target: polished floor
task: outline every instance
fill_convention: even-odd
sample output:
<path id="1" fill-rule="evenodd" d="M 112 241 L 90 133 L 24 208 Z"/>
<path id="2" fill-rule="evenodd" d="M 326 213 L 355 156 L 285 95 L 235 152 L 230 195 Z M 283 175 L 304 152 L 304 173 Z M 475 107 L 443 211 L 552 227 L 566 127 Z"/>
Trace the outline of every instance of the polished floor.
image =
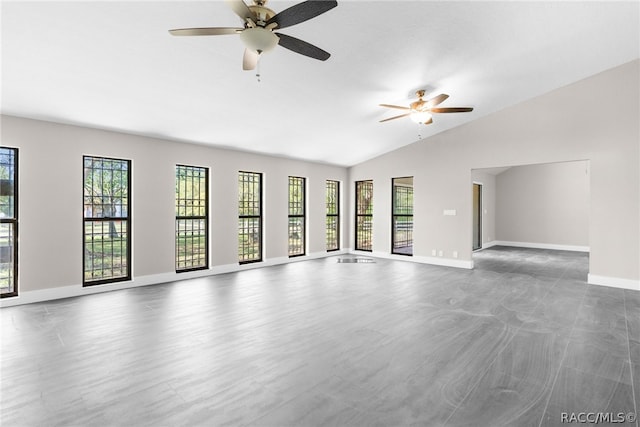
<path id="1" fill-rule="evenodd" d="M 601 413 L 618 421 L 619 414 L 632 418 L 640 408 L 640 292 L 586 285 L 588 258 L 582 253 L 496 247 L 475 253 L 473 271 L 378 259 L 374 262 L 340 263 L 336 257 L 57 301 L 1 309 L 1 426 L 401 426 L 554 426 L 582 413 Z M 623 422 L 614 425 L 637 426 L 637 421 Z"/>

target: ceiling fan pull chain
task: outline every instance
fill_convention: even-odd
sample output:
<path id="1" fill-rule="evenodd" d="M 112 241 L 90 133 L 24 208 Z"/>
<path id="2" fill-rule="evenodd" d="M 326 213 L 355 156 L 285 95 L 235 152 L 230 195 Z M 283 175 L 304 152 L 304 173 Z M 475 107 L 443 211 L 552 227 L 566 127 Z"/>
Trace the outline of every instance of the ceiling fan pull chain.
<path id="1" fill-rule="evenodd" d="M 256 68 L 256 74 L 257 82 L 259 83 L 261 82 L 260 67 L 261 60 L 261 55 L 259 55 L 258 58 Z"/>
<path id="2" fill-rule="evenodd" d="M 417 123 L 418 137 L 420 141 L 422 139 L 421 130 L 421 123 Z"/>

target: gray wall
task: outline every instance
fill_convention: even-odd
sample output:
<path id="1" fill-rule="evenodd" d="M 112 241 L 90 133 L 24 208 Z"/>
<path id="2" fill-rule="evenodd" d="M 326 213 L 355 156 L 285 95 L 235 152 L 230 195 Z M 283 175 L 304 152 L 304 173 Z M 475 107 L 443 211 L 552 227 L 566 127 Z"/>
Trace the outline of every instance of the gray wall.
<path id="1" fill-rule="evenodd" d="M 496 240 L 500 241 L 549 245 L 589 247 L 589 210 L 590 206 L 589 175 L 589 163 L 585 161 L 578 161 L 515 167 L 497 175 L 496 182 L 497 191 L 496 212 Z"/>
<path id="2" fill-rule="evenodd" d="M 429 257 L 433 249 L 443 250 L 443 258 L 454 259 L 454 252 L 458 253 L 460 260 L 471 262 L 471 170 L 486 168 L 583 160 L 590 160 L 590 188 L 591 200 L 589 213 L 590 276 L 633 281 L 635 287 L 640 277 L 640 128 L 639 88 L 640 60 L 631 62 L 445 132 L 436 135 L 350 168 L 350 186 L 357 180 L 370 179 L 374 180 L 374 251 L 388 252 L 390 237 L 390 178 L 396 176 L 415 176 L 414 255 Z M 602 100 L 617 108 L 594 108 L 594 100 Z M 443 210 L 456 209 L 457 216 L 444 216 Z M 352 223 L 353 211 L 349 215 Z"/>
<path id="3" fill-rule="evenodd" d="M 83 155 L 105 156 L 132 160 L 132 209 L 133 255 L 132 272 L 135 282 L 147 278 L 147 282 L 188 277 L 174 273 L 175 164 L 183 164 L 210 167 L 210 249 L 213 272 L 218 267 L 237 266 L 237 236 L 238 194 L 237 174 L 239 170 L 262 172 L 264 176 L 265 200 L 264 205 L 265 261 L 288 262 L 287 215 L 288 175 L 307 177 L 308 229 L 308 255 L 326 255 L 325 220 L 325 180 L 330 179 L 346 183 L 347 171 L 343 168 L 226 150 L 34 120 L 2 116 L 2 145 L 19 148 L 19 293 L 69 286 L 80 286 L 82 282 L 82 239 Z M 349 200 L 348 188 L 343 185 L 342 200 Z"/>

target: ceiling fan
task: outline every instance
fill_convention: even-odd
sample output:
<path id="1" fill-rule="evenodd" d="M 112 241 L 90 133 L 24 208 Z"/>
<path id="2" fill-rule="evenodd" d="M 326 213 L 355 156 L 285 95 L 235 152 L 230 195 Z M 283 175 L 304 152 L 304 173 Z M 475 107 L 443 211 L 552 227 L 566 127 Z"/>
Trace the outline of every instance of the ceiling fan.
<path id="1" fill-rule="evenodd" d="M 470 107 L 462 107 L 436 108 L 436 106 L 446 100 L 449 96 L 445 94 L 438 95 L 428 100 L 424 101 L 425 91 L 419 89 L 416 93 L 418 100 L 411 103 L 409 107 L 398 106 L 387 104 L 379 104 L 383 107 L 408 111 L 406 113 L 381 120 L 379 122 L 384 122 L 400 118 L 409 116 L 414 122 L 427 125 L 432 123 L 432 113 L 450 113 L 469 112 L 474 110 Z"/>
<path id="2" fill-rule="evenodd" d="M 329 0 L 308 0 L 277 13 L 265 6 L 268 0 L 253 0 L 253 4 L 248 6 L 241 0 L 225 0 L 231 9 L 242 19 L 243 27 L 216 27 L 173 29 L 168 32 L 175 36 L 198 36 L 239 34 L 246 47 L 243 59 L 243 70 L 252 70 L 256 67 L 260 54 L 268 51 L 279 45 L 292 51 L 319 60 L 324 61 L 331 57 L 329 53 L 309 43 L 282 33 L 274 31 L 301 23 L 328 11 L 337 6 L 337 1 Z"/>

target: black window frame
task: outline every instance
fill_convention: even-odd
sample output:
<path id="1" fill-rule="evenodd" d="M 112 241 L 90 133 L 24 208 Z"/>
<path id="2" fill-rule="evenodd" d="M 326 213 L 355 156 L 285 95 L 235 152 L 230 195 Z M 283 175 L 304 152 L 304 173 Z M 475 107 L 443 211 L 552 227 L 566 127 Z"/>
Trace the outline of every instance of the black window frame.
<path id="1" fill-rule="evenodd" d="M 413 256 L 413 218 L 414 198 L 413 175 L 404 177 L 392 178 L 391 189 L 392 187 L 391 196 L 392 194 L 391 209 L 391 253 L 396 255 Z M 410 239 L 398 240 L 398 224 L 409 224 L 409 228 L 405 230 L 406 234 L 410 236 Z M 402 180 L 411 179 L 412 183 L 411 187 L 396 185 L 396 181 Z M 406 194 L 398 194 L 398 189 L 410 189 Z M 411 247 L 411 253 L 400 251 L 404 247 Z M 399 196 L 402 196 L 402 202 L 407 202 L 399 204 Z M 409 197 L 412 202 L 408 203 Z"/>
<path id="2" fill-rule="evenodd" d="M 82 286 L 86 287 L 126 281 L 130 281 L 132 277 L 132 214 L 131 210 L 132 188 L 131 182 L 132 170 L 132 161 L 128 159 L 124 159 L 90 155 L 83 155 L 83 229 L 82 233 L 83 261 Z M 88 159 L 107 161 L 123 162 L 127 165 L 126 178 L 127 182 L 126 199 L 126 203 L 120 205 L 126 208 L 127 216 L 105 216 L 95 217 L 86 215 L 86 204 L 85 183 L 86 163 Z M 121 276 L 114 276 L 103 279 L 87 280 L 87 263 L 90 258 L 86 243 L 87 243 L 87 224 L 111 222 L 125 222 L 127 255 L 126 253 L 126 274 Z"/>
<path id="3" fill-rule="evenodd" d="M 18 185 L 19 175 L 19 149 L 14 147 L 0 146 L 1 150 L 10 150 L 14 161 L 11 165 L 13 169 L 12 177 L 5 180 L 0 180 L 0 194 L 6 195 L 10 192 L 13 196 L 13 212 L 11 217 L 4 217 L 0 218 L 0 224 L 9 224 L 10 228 L 10 234 L 12 238 L 12 244 L 7 246 L 9 254 L 4 254 L 4 247 L 2 247 L 2 258 L 8 257 L 12 264 L 11 271 L 12 277 L 9 278 L 12 282 L 10 286 L 11 291 L 0 293 L 0 298 L 18 297 L 19 293 L 19 286 L 18 275 L 19 271 L 18 262 L 18 254 L 19 202 L 19 189 Z"/>
<path id="4" fill-rule="evenodd" d="M 176 164 L 176 199 L 175 244 L 175 269 L 176 273 L 182 273 L 191 271 L 204 270 L 209 268 L 209 168 L 205 167 L 180 164 Z M 198 221 L 204 226 L 204 264 L 194 266 L 191 260 L 191 266 L 187 267 L 187 258 L 181 261 L 180 254 L 180 246 L 179 241 L 181 232 L 180 221 Z M 186 173 L 191 172 L 191 199 L 187 198 L 186 194 L 181 197 L 181 190 L 178 180 L 179 173 L 182 169 Z M 193 173 L 199 173 L 204 172 L 204 199 L 195 196 L 193 187 L 195 182 Z M 197 203 L 197 209 L 204 213 L 200 215 L 193 214 L 194 203 Z M 188 247 L 187 240 L 187 232 L 185 228 L 184 233 L 184 247 Z M 186 215 L 188 208 L 189 200 L 191 203 L 191 215 Z M 194 249 L 193 240 L 193 236 L 191 236 L 191 248 Z M 185 214 L 181 215 L 181 209 L 183 209 Z M 181 262 L 184 262 L 184 267 L 180 266 Z M 200 174 L 197 179 L 201 179 Z M 186 185 L 184 191 L 187 192 Z M 200 189 L 200 183 L 197 188 Z M 191 229 L 193 233 L 193 227 Z"/>
<path id="5" fill-rule="evenodd" d="M 239 171 L 238 174 L 238 234 L 238 261 L 240 265 L 261 262 L 263 261 L 263 198 L 263 174 L 259 172 Z M 251 175 L 258 178 L 258 187 L 257 191 L 258 197 L 258 208 L 256 212 L 250 214 L 242 213 L 243 208 L 242 204 L 243 202 L 240 198 L 241 190 L 241 186 L 249 181 L 240 179 L 243 174 Z M 240 241 L 242 235 L 249 234 L 240 232 L 249 229 L 242 226 L 242 221 L 249 219 L 257 219 L 258 233 L 253 233 L 258 239 L 258 257 L 254 258 L 246 258 L 245 253 L 242 249 L 250 247 L 248 245 L 242 245 Z M 248 202 L 256 202 L 254 200 Z"/>
<path id="6" fill-rule="evenodd" d="M 306 178 L 295 176 L 288 176 L 288 256 L 291 258 L 306 255 Z M 292 190 L 298 189 L 300 196 L 298 200 L 292 200 Z M 298 242 L 294 245 L 291 241 Z M 299 252 L 294 250 L 299 247 Z"/>
<path id="7" fill-rule="evenodd" d="M 355 250 L 370 252 L 373 252 L 373 180 L 361 180 L 355 182 Z M 370 202 L 364 209 L 361 209 L 361 204 L 364 199 L 361 192 L 367 188 L 370 194 L 369 198 Z M 369 247 L 363 247 L 360 245 L 366 241 L 369 241 Z M 360 226 L 362 220 L 363 225 L 368 224 L 367 230 L 362 229 Z"/>
<path id="8" fill-rule="evenodd" d="M 326 234 L 326 248 L 327 252 L 337 251 L 340 250 L 340 181 L 334 180 L 326 180 L 326 192 L 325 196 L 326 204 L 326 217 L 325 226 Z M 332 246 L 333 241 L 329 238 L 331 233 L 335 233 L 335 246 Z M 332 197 L 329 193 L 333 193 Z"/>

